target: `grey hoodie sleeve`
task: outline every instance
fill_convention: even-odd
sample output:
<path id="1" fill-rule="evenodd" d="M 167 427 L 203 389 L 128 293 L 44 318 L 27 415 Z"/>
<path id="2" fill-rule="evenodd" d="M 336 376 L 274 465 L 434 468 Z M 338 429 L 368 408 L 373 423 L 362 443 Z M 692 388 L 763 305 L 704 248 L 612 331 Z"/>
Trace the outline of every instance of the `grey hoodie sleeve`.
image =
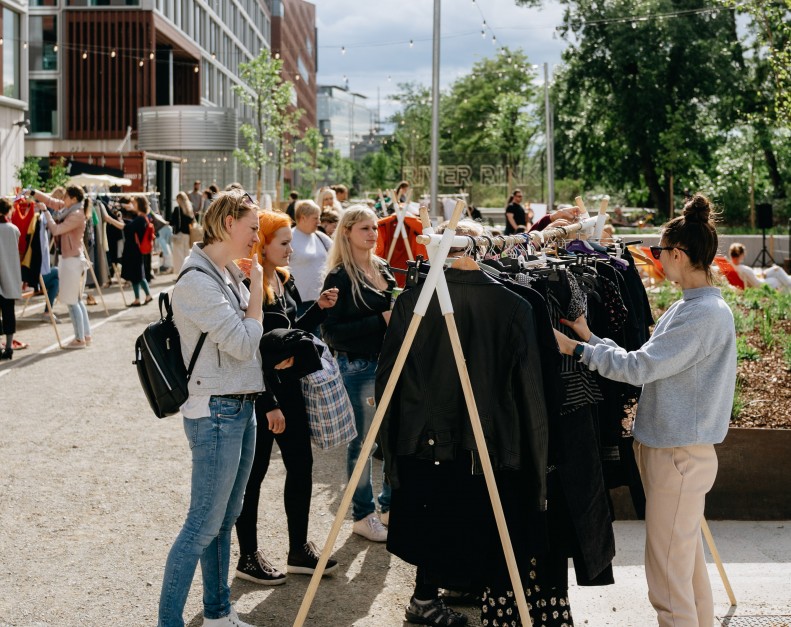
<path id="1" fill-rule="evenodd" d="M 255 357 L 263 331 L 262 323 L 253 318 L 241 318 L 238 312 L 228 300 L 226 293 L 216 280 L 199 272 L 193 272 L 182 277 L 177 288 L 177 292 L 174 296 L 174 309 L 178 308 L 183 316 L 197 326 L 200 331 L 208 333 L 208 339 L 218 345 L 219 350 L 241 361 L 251 360 Z"/>
<path id="2" fill-rule="evenodd" d="M 689 368 L 705 358 L 707 354 L 696 323 L 688 311 L 675 316 L 669 324 L 661 329 L 657 329 L 650 339 L 639 350 L 628 352 L 609 340 L 602 340 L 594 335 L 584 349 L 582 360 L 591 370 L 596 370 L 606 378 L 639 386 L 675 375 Z"/>

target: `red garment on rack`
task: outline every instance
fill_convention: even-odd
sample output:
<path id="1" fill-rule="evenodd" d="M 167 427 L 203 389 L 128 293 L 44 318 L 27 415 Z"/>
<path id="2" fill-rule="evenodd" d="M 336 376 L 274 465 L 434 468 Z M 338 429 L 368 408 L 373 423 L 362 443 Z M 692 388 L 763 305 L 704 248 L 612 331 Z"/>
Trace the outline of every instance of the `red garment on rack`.
<path id="1" fill-rule="evenodd" d="M 375 252 L 377 256 L 386 259 L 396 230 L 398 216 L 392 215 L 378 220 L 378 238 Z M 414 258 L 421 254 L 428 261 L 428 256 L 425 246 L 417 243 L 416 237 L 422 233 L 422 224 L 419 218 L 407 215 L 404 219 L 404 225 L 411 250 Z M 408 254 L 400 233 L 399 235 L 389 263 L 391 267 L 403 269 L 407 269 Z M 399 286 L 404 287 L 406 276 L 396 273 L 395 277 Z"/>
<path id="2" fill-rule="evenodd" d="M 20 259 L 24 258 L 30 243 L 30 238 L 26 236 L 35 215 L 35 203 L 27 198 L 23 197 L 16 200 L 13 205 L 14 210 L 11 214 L 11 221 L 19 230 L 21 235 L 18 244 Z"/>

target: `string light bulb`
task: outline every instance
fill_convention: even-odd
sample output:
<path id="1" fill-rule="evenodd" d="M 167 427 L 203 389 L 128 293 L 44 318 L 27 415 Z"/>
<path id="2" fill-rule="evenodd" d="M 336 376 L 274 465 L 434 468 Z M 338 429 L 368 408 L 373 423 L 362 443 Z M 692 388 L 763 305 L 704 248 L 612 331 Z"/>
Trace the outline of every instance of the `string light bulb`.
<path id="1" fill-rule="evenodd" d="M 152 50 L 152 52 L 150 52 L 149 57 L 150 60 L 154 60 L 155 56 L 155 54 Z"/>
<path id="2" fill-rule="evenodd" d="M 56 43 L 53 47 L 53 52 L 58 52 L 58 46 Z"/>
<path id="3" fill-rule="evenodd" d="M 194 73 L 198 73 L 199 71 L 199 66 L 195 65 L 197 66 L 194 66 Z"/>
<path id="4" fill-rule="evenodd" d="M 409 41 L 409 47 L 412 48 L 414 44 L 413 40 L 411 38 Z"/>
<path id="5" fill-rule="evenodd" d="M 144 61 L 141 59 L 139 62 L 139 67 L 144 67 Z"/>
<path id="6" fill-rule="evenodd" d="M 116 51 L 113 49 L 110 54 L 111 59 L 116 57 Z"/>
<path id="7" fill-rule="evenodd" d="M 4 42 L 4 39 L 1 35 L 0 37 L 0 46 L 2 46 Z"/>
<path id="8" fill-rule="evenodd" d="M 84 51 L 82 54 L 82 59 L 85 60 L 86 60 L 88 56 L 87 52 Z"/>
<path id="9" fill-rule="evenodd" d="M 342 48 L 341 46 L 341 54 L 344 55 L 346 54 L 346 49 L 344 45 Z"/>
<path id="10" fill-rule="evenodd" d="M 27 49 L 28 45 L 28 43 L 26 40 L 23 44 L 23 49 Z"/>

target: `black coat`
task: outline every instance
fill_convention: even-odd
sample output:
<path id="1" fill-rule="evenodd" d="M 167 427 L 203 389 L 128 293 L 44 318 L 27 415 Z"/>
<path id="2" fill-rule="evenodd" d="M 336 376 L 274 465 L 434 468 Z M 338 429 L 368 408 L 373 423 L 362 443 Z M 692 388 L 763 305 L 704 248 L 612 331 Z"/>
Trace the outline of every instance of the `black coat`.
<path id="1" fill-rule="evenodd" d="M 548 429 L 539 350 L 534 329 L 533 311 L 529 303 L 480 271 L 448 269 L 446 277 L 461 343 L 490 456 L 496 469 L 524 470 L 525 474 L 524 498 L 536 509 L 545 509 Z M 405 455 L 440 462 L 453 460 L 465 451 L 477 451 L 445 321 L 435 293 L 420 325 L 380 431 L 386 472 L 394 488 L 398 487 L 397 456 Z M 376 400 L 381 398 L 413 314 L 422 286 L 403 293 L 396 302 L 379 361 L 376 380 Z"/>
<path id="2" fill-rule="evenodd" d="M 333 351 L 342 351 L 358 356 L 373 357 L 380 352 L 387 325 L 381 313 L 390 310 L 391 292 L 396 283 L 387 266 L 381 264 L 380 270 L 388 285 L 387 291 L 383 292 L 365 283 L 361 286 L 362 302 L 356 302 L 353 296 L 351 279 L 341 264 L 330 271 L 325 280 L 322 291 L 335 287 L 338 288 L 338 299 L 336 305 L 327 311 L 326 319 L 321 325 L 322 338 Z"/>
<path id="3" fill-rule="evenodd" d="M 317 326 L 325 317 L 325 312 L 315 303 L 298 319 L 296 314 L 297 308 L 302 303 L 292 275 L 286 282 L 283 301 L 276 299 L 274 303 L 265 303 L 263 309 L 263 325 L 265 333 L 276 329 L 293 328 L 309 332 Z M 304 401 L 299 380 L 288 376 L 288 371 L 264 370 L 265 390 L 256 402 L 256 412 L 262 418 L 267 412 L 280 407 L 288 419 L 293 413 L 305 414 Z M 281 278 L 286 276 L 278 270 Z"/>

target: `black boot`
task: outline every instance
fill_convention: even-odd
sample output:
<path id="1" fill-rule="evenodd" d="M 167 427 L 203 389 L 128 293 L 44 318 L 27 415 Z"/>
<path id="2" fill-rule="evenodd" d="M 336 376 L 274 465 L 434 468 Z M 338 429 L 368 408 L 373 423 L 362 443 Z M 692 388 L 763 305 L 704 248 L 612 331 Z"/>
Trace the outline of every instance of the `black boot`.
<path id="1" fill-rule="evenodd" d="M 4 348 L 0 353 L 0 360 L 11 360 L 13 356 L 13 348 Z"/>

